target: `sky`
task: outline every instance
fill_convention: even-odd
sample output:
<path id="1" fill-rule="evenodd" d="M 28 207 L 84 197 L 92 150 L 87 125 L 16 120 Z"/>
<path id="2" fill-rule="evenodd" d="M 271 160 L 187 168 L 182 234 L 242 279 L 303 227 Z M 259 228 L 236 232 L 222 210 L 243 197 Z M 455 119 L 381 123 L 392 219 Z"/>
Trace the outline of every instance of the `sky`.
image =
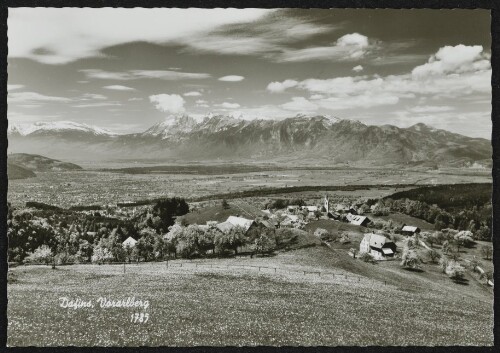
<path id="1" fill-rule="evenodd" d="M 420 123 L 474 137 L 491 138 L 491 117 L 490 14 L 488 10 L 284 9 L 213 9 L 17 8 L 8 10 L 8 119 L 11 124 L 28 124 L 39 121 L 71 121 L 98 126 L 119 133 L 142 132 L 154 124 L 180 114 L 201 118 L 211 113 L 251 119 L 282 119 L 302 114 L 309 116 L 324 115 L 356 120 L 372 125 L 388 124 L 405 127 Z"/>

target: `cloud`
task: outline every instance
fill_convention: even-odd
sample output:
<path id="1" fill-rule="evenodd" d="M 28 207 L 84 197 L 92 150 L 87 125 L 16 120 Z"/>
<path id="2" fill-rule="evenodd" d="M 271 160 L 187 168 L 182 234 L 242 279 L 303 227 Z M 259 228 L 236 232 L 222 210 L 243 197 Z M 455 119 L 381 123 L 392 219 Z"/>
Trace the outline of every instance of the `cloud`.
<path id="1" fill-rule="evenodd" d="M 136 97 L 131 97 L 133 98 L 129 98 L 128 101 L 142 101 L 143 99 L 144 98 Z"/>
<path id="2" fill-rule="evenodd" d="M 408 109 L 409 112 L 416 113 L 428 113 L 445 112 L 452 111 L 456 108 L 449 106 L 417 106 L 412 108 Z"/>
<path id="3" fill-rule="evenodd" d="M 88 79 L 94 79 L 121 80 L 129 80 L 153 78 L 153 79 L 172 80 L 197 79 L 205 79 L 211 77 L 211 75 L 206 73 L 193 73 L 165 70 L 131 70 L 123 72 L 113 72 L 96 69 L 85 69 L 79 71 L 84 73 Z"/>
<path id="4" fill-rule="evenodd" d="M 7 90 L 10 91 L 16 90 L 19 89 L 24 88 L 24 85 L 18 84 L 8 84 L 7 86 Z"/>
<path id="5" fill-rule="evenodd" d="M 131 42 L 142 41 L 159 44 L 171 44 L 182 43 L 185 38 L 193 38 L 210 32 L 224 25 L 251 23 L 260 19 L 273 11 L 264 9 L 201 9 L 157 8 L 153 9 L 137 8 L 130 9 L 120 8 L 12 8 L 9 12 L 8 24 L 9 46 L 9 58 L 27 58 L 47 64 L 65 64 L 82 58 L 103 56 L 101 49 L 108 47 Z M 112 18 L 112 26 L 109 25 Z"/>
<path id="6" fill-rule="evenodd" d="M 42 102 L 71 102 L 73 99 L 65 97 L 49 96 L 45 95 L 34 92 L 16 92 L 14 93 L 8 93 L 8 102 L 10 103 L 14 102 L 19 103 Z"/>
<path id="7" fill-rule="evenodd" d="M 186 50 L 196 52 L 206 52 L 229 55 L 257 55 L 266 57 L 272 59 L 276 59 L 276 55 L 284 51 L 289 44 L 304 40 L 316 35 L 332 31 L 337 27 L 330 25 L 313 23 L 304 18 L 297 18 L 288 16 L 284 10 L 278 11 L 271 11 L 252 23 L 248 22 L 222 26 L 210 32 L 207 32 L 202 35 L 186 37 L 181 44 L 186 45 Z"/>
<path id="8" fill-rule="evenodd" d="M 462 73 L 478 71 L 490 69 L 489 55 L 486 55 L 483 51 L 483 47 L 479 45 L 472 46 L 468 46 L 460 44 L 455 46 L 446 46 L 439 49 L 436 54 L 432 55 L 426 64 L 415 67 L 412 71 L 412 75 L 416 77 L 424 77 L 434 75 L 440 75 L 452 73 Z"/>
<path id="9" fill-rule="evenodd" d="M 103 95 L 99 94 L 88 93 L 84 94 L 83 94 L 81 98 L 78 99 L 84 101 L 89 100 L 103 100 L 107 99 L 107 97 Z"/>
<path id="10" fill-rule="evenodd" d="M 237 103 L 233 103 L 225 102 L 221 104 L 217 106 L 219 106 L 226 109 L 235 109 L 240 108 L 240 105 Z"/>
<path id="11" fill-rule="evenodd" d="M 289 87 L 309 92 L 316 105 L 324 109 L 335 110 L 363 108 L 397 104 L 405 99 L 426 98 L 435 100 L 446 99 L 462 99 L 471 95 L 481 95 L 491 92 L 491 71 L 489 62 L 485 62 L 487 55 L 482 52 L 482 48 L 476 46 L 468 48 L 457 46 L 450 50 L 451 47 L 444 47 L 440 49 L 429 59 L 430 67 L 426 64 L 417 67 L 408 74 L 382 76 L 374 75 L 348 76 L 323 79 L 309 78 L 296 83 L 292 79 L 290 84 L 285 85 L 286 80 L 281 83 L 272 81 L 267 87 L 279 91 L 283 91 Z"/>
<path id="12" fill-rule="evenodd" d="M 224 76 L 219 78 L 218 80 L 220 81 L 231 82 L 238 82 L 242 81 L 245 77 L 244 76 L 234 75 L 227 75 L 229 76 Z"/>
<path id="13" fill-rule="evenodd" d="M 103 88 L 105 89 L 121 91 L 133 91 L 137 90 L 131 87 L 120 85 L 110 85 L 108 86 L 104 86 Z"/>
<path id="14" fill-rule="evenodd" d="M 154 95 L 149 96 L 150 102 L 155 103 L 155 108 L 163 112 L 168 112 L 174 114 L 181 113 L 185 111 L 184 107 L 185 101 L 180 95 L 174 94 L 168 95 L 170 94 L 160 94 Z"/>
<path id="15" fill-rule="evenodd" d="M 71 107 L 78 108 L 89 108 L 100 107 L 115 106 L 119 106 L 122 104 L 118 102 L 98 102 L 96 103 L 87 103 L 74 105 Z"/>
<path id="16" fill-rule="evenodd" d="M 318 106 L 310 101 L 303 97 L 293 97 L 291 102 L 286 103 L 281 105 L 281 107 L 288 110 L 306 112 L 316 111 L 318 108 Z"/>
<path id="17" fill-rule="evenodd" d="M 272 93 L 280 93 L 285 91 L 286 89 L 291 88 L 297 86 L 298 82 L 295 80 L 288 79 L 282 82 L 272 82 L 268 84 L 267 89 L 269 91 Z"/>
<path id="18" fill-rule="evenodd" d="M 191 92 L 187 92 L 182 95 L 189 97 L 193 97 L 202 96 L 202 93 L 201 93 L 197 91 L 189 91 Z"/>
<path id="19" fill-rule="evenodd" d="M 286 49 L 280 57 L 281 60 L 291 62 L 297 62 L 323 60 L 334 61 L 344 61 L 360 59 L 365 56 L 374 45 L 370 45 L 367 37 L 358 33 L 353 33 L 351 34 L 347 34 L 339 38 L 336 43 L 330 46 L 319 46 L 301 49 Z"/>
<path id="20" fill-rule="evenodd" d="M 356 72 L 360 72 L 363 71 L 364 67 L 363 69 L 363 66 L 359 65 L 356 66 L 351 69 Z"/>

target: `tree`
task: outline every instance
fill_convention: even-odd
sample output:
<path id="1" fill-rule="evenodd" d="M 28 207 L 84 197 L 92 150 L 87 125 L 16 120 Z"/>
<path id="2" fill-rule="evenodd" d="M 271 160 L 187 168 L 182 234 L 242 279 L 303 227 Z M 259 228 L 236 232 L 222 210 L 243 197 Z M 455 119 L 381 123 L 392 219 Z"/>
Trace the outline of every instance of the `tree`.
<path id="1" fill-rule="evenodd" d="M 435 249 L 431 249 L 427 251 L 427 254 L 429 258 L 432 263 L 437 263 L 441 256 L 438 251 L 434 250 Z"/>
<path id="2" fill-rule="evenodd" d="M 52 252 L 50 248 L 46 245 L 43 245 L 39 247 L 33 252 L 31 253 L 28 253 L 28 255 L 25 259 L 25 262 L 30 263 L 44 263 L 48 265 L 54 261 L 54 257 Z"/>
<path id="3" fill-rule="evenodd" d="M 276 241 L 274 235 L 271 231 L 264 231 L 266 232 L 262 232 L 260 236 L 254 240 L 253 248 L 253 252 L 263 254 L 272 252 L 276 247 Z"/>
<path id="4" fill-rule="evenodd" d="M 467 246 L 468 246 L 472 243 L 473 243 L 472 233 L 469 231 L 460 231 L 453 236 L 453 239 L 456 246 L 458 252 L 460 251 L 460 247 Z"/>
<path id="5" fill-rule="evenodd" d="M 137 242 L 135 246 L 136 251 L 139 258 L 143 258 L 145 262 L 146 261 L 151 261 L 154 257 L 155 242 L 156 234 L 153 229 L 144 229 L 140 231 L 141 238 Z"/>
<path id="6" fill-rule="evenodd" d="M 457 281 L 461 281 L 464 279 L 465 273 L 465 268 L 459 264 L 460 263 L 454 261 L 450 261 L 447 266 L 445 272 L 452 280 Z"/>
<path id="7" fill-rule="evenodd" d="M 77 258 L 81 261 L 86 262 L 90 262 L 93 251 L 93 245 L 88 242 L 87 240 L 82 240 L 79 245 L 79 249 L 77 253 Z"/>
<path id="8" fill-rule="evenodd" d="M 218 253 L 222 253 L 228 250 L 233 250 L 237 254 L 238 247 L 242 246 L 246 243 L 245 233 L 244 229 L 238 226 L 232 228 L 227 232 L 222 232 L 217 235 L 214 240 L 216 249 Z"/>
<path id="9" fill-rule="evenodd" d="M 420 262 L 421 264 L 421 260 L 416 251 L 416 250 L 405 247 L 403 251 L 401 265 L 402 266 L 406 268 L 415 269 L 420 269 L 421 267 Z"/>
<path id="10" fill-rule="evenodd" d="M 99 244 L 94 248 L 92 258 L 91 256 L 91 261 L 94 263 L 98 263 L 99 265 L 105 262 L 109 262 L 113 260 L 113 255 L 109 249 Z"/>
<path id="11" fill-rule="evenodd" d="M 189 211 L 189 206 L 184 199 L 180 198 L 168 198 L 161 200 L 157 201 L 152 210 L 154 216 L 158 216 L 160 219 L 159 226 L 156 230 L 160 232 L 164 232 L 171 226 L 174 224 L 174 217 L 181 216 L 187 214 Z"/>
<path id="12" fill-rule="evenodd" d="M 230 206 L 226 199 L 223 199 L 222 201 L 222 205 L 223 209 L 229 209 L 230 207 Z"/>
<path id="13" fill-rule="evenodd" d="M 492 247 L 487 245 L 483 245 L 481 248 L 481 253 L 484 259 L 489 260 L 490 260 L 493 254 L 493 249 Z"/>
<path id="14" fill-rule="evenodd" d="M 166 242 L 167 251 L 168 253 L 172 253 L 172 251 L 176 257 L 177 255 L 177 245 L 178 241 L 182 238 L 185 228 L 181 226 L 178 224 L 173 224 L 175 225 L 169 227 L 169 231 L 165 236 L 164 234 L 164 238 Z"/>
<path id="15" fill-rule="evenodd" d="M 319 219 L 322 215 L 322 213 L 318 210 L 317 209 L 314 213 L 314 217 L 315 216 L 318 221 Z"/>
<path id="16" fill-rule="evenodd" d="M 215 248 L 215 238 L 218 232 L 220 231 L 214 226 L 209 226 L 204 232 L 200 232 L 198 236 L 198 248 L 200 252 L 200 253 L 205 254 L 208 250 L 212 250 L 212 252 Z"/>
<path id="17" fill-rule="evenodd" d="M 442 252 L 446 254 L 450 252 L 450 248 L 449 241 L 447 240 L 442 243 Z"/>

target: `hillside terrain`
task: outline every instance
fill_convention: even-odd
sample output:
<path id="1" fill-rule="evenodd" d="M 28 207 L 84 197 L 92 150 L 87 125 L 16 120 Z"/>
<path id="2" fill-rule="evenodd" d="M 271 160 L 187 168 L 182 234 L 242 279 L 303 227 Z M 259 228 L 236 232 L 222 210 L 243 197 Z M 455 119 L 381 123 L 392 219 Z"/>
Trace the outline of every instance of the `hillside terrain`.
<path id="1" fill-rule="evenodd" d="M 12 161 L 8 161 L 7 164 L 7 172 L 8 178 L 9 180 L 20 179 L 24 179 L 34 177 L 37 175 L 32 171 L 24 167 L 11 162 Z"/>
<path id="2" fill-rule="evenodd" d="M 51 270 L 49 266 L 23 266 L 12 269 L 8 288 L 9 306 L 9 345 L 60 345 L 75 344 L 80 346 L 155 345 L 183 346 L 200 345 L 299 345 L 303 346 L 384 345 L 493 345 L 492 296 L 488 291 L 471 284 L 468 289 L 449 280 L 442 281 L 443 275 L 436 271 L 420 273 L 402 270 L 395 261 L 373 266 L 318 246 L 279 254 L 273 257 L 201 260 L 192 261 L 176 260 L 165 263 L 127 265 L 124 275 L 122 266 L 104 265 L 73 265 Z M 100 293 L 113 293 L 113 299 L 132 297 L 150 302 L 148 323 L 139 324 L 130 323 L 131 309 L 119 308 L 108 310 L 97 306 Z M 68 294 L 68 285 L 72 296 L 93 301 L 95 308 L 75 310 L 54 310 L 53 302 Z M 53 324 L 44 326 L 48 316 Z M 32 325 L 25 325 L 28 316 Z M 183 328 L 174 331 L 168 327 Z M 33 296 L 33 292 L 45 294 Z"/>
<path id="3" fill-rule="evenodd" d="M 415 166 L 434 168 L 441 166 L 458 167 L 487 167 L 491 165 L 491 143 L 485 139 L 468 137 L 420 124 L 405 129 L 390 125 L 371 126 L 355 121 L 323 116 L 308 117 L 300 115 L 282 120 L 259 119 L 250 121 L 221 115 L 207 116 L 201 120 L 183 115 L 170 117 L 140 133 L 118 135 L 99 128 L 71 122 L 39 123 L 35 126 L 21 127 L 14 125 L 9 127 L 9 147 L 11 151 L 43 151 L 59 158 L 70 156 L 75 159 L 130 158 L 158 158 L 182 160 L 248 160 L 289 162 L 299 160 L 303 163 L 341 164 L 383 166 L 388 165 Z"/>
<path id="4" fill-rule="evenodd" d="M 9 163 L 17 165 L 34 172 L 61 171 L 67 171 L 82 170 L 82 167 L 73 163 L 65 162 L 58 160 L 39 155 L 30 154 L 22 153 L 14 153 L 8 155 Z"/>

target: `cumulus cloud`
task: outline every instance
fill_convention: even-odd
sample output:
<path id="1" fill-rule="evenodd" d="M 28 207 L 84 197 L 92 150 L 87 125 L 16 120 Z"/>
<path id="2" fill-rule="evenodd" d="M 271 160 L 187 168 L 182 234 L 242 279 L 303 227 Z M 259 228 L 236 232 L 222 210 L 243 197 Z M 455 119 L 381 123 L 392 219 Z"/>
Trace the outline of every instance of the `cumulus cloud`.
<path id="1" fill-rule="evenodd" d="M 243 80 L 244 80 L 245 77 L 244 76 L 234 75 L 228 75 L 226 76 L 221 77 L 217 80 L 221 81 L 230 82 L 239 82 Z"/>
<path id="2" fill-rule="evenodd" d="M 131 87 L 120 85 L 109 85 L 102 88 L 112 90 L 125 91 L 135 91 L 135 89 Z"/>
<path id="3" fill-rule="evenodd" d="M 293 97 L 291 101 L 281 105 L 281 107 L 288 110 L 306 112 L 316 111 L 318 108 L 318 106 L 310 101 L 303 97 Z"/>
<path id="4" fill-rule="evenodd" d="M 440 75 L 452 73 L 461 73 L 485 70 L 489 69 L 490 67 L 489 55 L 486 55 L 483 51 L 483 47 L 479 45 L 472 46 L 468 46 L 460 44 L 455 46 L 446 46 L 439 49 L 436 54 L 432 55 L 426 64 L 415 67 L 412 71 L 412 75 L 416 77 L 423 77 L 433 75 Z"/>
<path id="5" fill-rule="evenodd" d="M 150 102 L 155 103 L 155 108 L 163 112 L 168 112 L 174 114 L 181 113 L 185 111 L 184 107 L 185 101 L 180 95 L 174 94 L 159 94 L 157 95 L 153 95 L 149 96 Z"/>
<path id="6" fill-rule="evenodd" d="M 203 94 L 197 91 L 189 91 L 191 92 L 187 92 L 183 94 L 184 96 L 191 97 L 201 96 Z"/>
<path id="7" fill-rule="evenodd" d="M 371 48 L 368 37 L 358 33 L 354 33 L 350 34 L 347 34 L 341 37 L 332 46 L 319 46 L 301 49 L 286 49 L 281 56 L 282 61 L 297 62 L 319 60 L 327 60 L 346 61 L 359 59 L 366 55 Z"/>
<path id="8" fill-rule="evenodd" d="M 121 103 L 117 102 L 98 102 L 96 103 L 87 103 L 72 105 L 72 107 L 77 108 L 93 108 L 98 107 L 117 106 L 121 106 Z"/>
<path id="9" fill-rule="evenodd" d="M 151 78 L 154 79 L 170 80 L 171 81 L 175 80 L 194 79 L 205 79 L 211 77 L 211 75 L 207 73 L 192 73 L 167 70 L 132 70 L 121 72 L 114 72 L 97 69 L 84 69 L 79 72 L 83 72 L 87 78 L 92 79 L 121 80 L 131 80 Z"/>
<path id="10" fill-rule="evenodd" d="M 225 102 L 219 105 L 219 106 L 226 109 L 235 109 L 240 108 L 240 105 L 237 103 L 233 103 Z"/>
<path id="11" fill-rule="evenodd" d="M 274 93 L 280 93 L 285 91 L 286 89 L 291 88 L 297 86 L 298 82 L 295 80 L 288 79 L 282 82 L 272 82 L 268 84 L 267 89 L 269 92 Z"/>
<path id="12" fill-rule="evenodd" d="M 356 66 L 351 69 L 356 72 L 360 72 L 363 71 L 364 67 L 363 69 L 363 66 L 359 65 Z"/>
<path id="13" fill-rule="evenodd" d="M 321 79 L 310 78 L 299 82 L 288 80 L 294 84 L 285 85 L 286 80 L 282 82 L 272 82 L 267 86 L 278 91 L 283 91 L 289 86 L 309 92 L 316 105 L 325 109 L 336 110 L 346 109 L 365 108 L 387 105 L 394 105 L 405 99 L 425 98 L 436 99 L 462 99 L 469 95 L 490 93 L 491 89 L 490 83 L 491 73 L 489 62 L 485 59 L 488 55 L 484 54 L 480 46 L 468 47 L 460 45 L 456 47 L 444 47 L 440 49 L 430 58 L 428 63 L 417 67 L 410 73 L 398 75 L 390 75 L 383 77 L 376 75 L 370 75 L 350 76 Z M 299 101 L 306 104 L 304 100 Z"/>

